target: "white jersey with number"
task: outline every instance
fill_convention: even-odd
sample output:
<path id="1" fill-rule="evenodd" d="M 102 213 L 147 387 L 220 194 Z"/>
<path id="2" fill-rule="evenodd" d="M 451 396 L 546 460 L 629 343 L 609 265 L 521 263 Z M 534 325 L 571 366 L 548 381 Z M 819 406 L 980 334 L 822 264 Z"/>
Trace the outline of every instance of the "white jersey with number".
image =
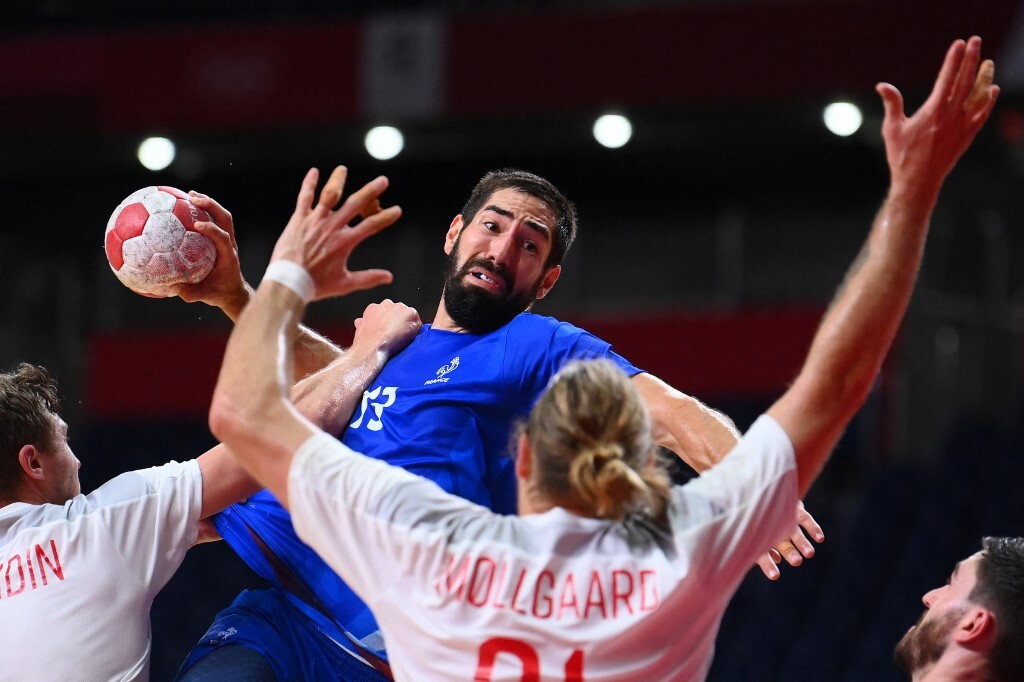
<path id="1" fill-rule="evenodd" d="M 202 497 L 202 480 L 198 463 L 192 461 L 121 474 L 88 495 L 79 495 L 61 506 L 13 503 L 0 508 L 0 640 L 3 653 L 0 665 L 0 681 L 23 682 L 50 680 L 148 680 L 151 639 L 149 613 L 153 598 L 172 576 L 196 537 Z"/>
<path id="2" fill-rule="evenodd" d="M 668 533 L 642 521 L 616 523 L 576 516 L 562 509 L 524 517 L 502 516 L 445 493 L 432 482 L 357 454 L 326 435 L 312 436 L 297 452 L 290 471 L 289 499 L 296 532 L 362 596 L 374 611 L 387 643 L 392 667 L 397 680 L 557 680 L 576 681 L 699 680 L 707 675 L 722 614 L 742 579 L 762 552 L 789 531 L 798 497 L 793 446 L 782 428 L 770 417 L 762 416 L 721 464 L 672 492 Z"/>

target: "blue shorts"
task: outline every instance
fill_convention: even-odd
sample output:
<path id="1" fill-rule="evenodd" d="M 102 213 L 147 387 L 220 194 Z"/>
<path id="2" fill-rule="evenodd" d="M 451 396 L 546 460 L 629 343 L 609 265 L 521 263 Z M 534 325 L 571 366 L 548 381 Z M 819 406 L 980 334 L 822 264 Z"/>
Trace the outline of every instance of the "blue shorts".
<path id="1" fill-rule="evenodd" d="M 178 672 L 179 677 L 206 655 L 222 646 L 229 645 L 243 646 L 258 652 L 266 659 L 280 682 L 293 682 L 319 680 L 343 680 L 347 682 L 387 682 L 387 678 L 368 665 L 355 658 L 325 634 L 299 610 L 276 588 L 243 591 L 230 606 L 219 613 L 208 630 L 190 652 Z"/>

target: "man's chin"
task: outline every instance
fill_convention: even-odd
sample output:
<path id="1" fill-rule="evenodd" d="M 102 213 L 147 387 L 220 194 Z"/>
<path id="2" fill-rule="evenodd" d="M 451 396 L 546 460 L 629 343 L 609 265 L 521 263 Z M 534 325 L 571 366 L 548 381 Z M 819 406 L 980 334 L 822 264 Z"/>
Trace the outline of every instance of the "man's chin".
<path id="1" fill-rule="evenodd" d="M 459 327 L 471 333 L 488 333 L 505 325 L 528 307 L 505 297 L 497 295 L 481 286 L 462 284 L 456 291 L 445 291 L 445 306 L 449 316 Z"/>

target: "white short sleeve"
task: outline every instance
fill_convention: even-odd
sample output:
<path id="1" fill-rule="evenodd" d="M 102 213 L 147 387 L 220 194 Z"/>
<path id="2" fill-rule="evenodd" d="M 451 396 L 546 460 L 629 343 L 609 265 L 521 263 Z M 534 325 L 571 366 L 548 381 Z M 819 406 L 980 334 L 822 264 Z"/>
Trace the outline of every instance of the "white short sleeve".
<path id="1" fill-rule="evenodd" d="M 94 510 L 105 519 L 105 523 L 121 552 L 125 563 L 133 569 L 143 583 L 150 585 L 153 595 L 163 587 L 177 569 L 187 551 L 197 538 L 202 499 L 202 475 L 197 461 L 191 460 L 183 463 L 171 462 L 162 466 L 125 473 L 113 479 L 86 497 L 86 513 Z"/>
<path id="2" fill-rule="evenodd" d="M 731 452 L 718 464 L 684 486 L 675 489 L 670 514 L 670 523 L 680 544 L 690 549 L 695 569 L 703 571 L 710 582 L 709 590 L 717 589 L 713 585 L 738 582 L 762 553 L 788 533 L 795 522 L 798 488 L 794 450 L 788 435 L 776 421 L 767 415 L 761 415 Z"/>
<path id="3" fill-rule="evenodd" d="M 62 505 L 14 503 L 0 509 L 0 555 L 5 579 L 0 595 L 0 638 L 6 651 L 32 652 L 28 655 L 6 657 L 0 679 L 22 680 L 39 679 L 43 669 L 47 679 L 116 680 L 148 680 L 150 649 L 149 611 L 155 595 L 174 574 L 197 535 L 197 523 L 201 508 L 202 480 L 198 462 L 192 461 L 121 474 L 88 495 L 79 495 Z"/>

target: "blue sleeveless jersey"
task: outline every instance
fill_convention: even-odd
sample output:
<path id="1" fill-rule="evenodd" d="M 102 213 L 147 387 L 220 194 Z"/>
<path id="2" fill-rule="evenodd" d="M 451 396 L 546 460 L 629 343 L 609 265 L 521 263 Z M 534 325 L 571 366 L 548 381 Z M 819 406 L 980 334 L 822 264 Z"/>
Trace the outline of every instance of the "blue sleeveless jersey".
<path id="1" fill-rule="evenodd" d="M 503 513 L 515 514 L 515 478 L 510 446 L 515 422 L 525 418 L 553 375 L 569 360 L 603 358 L 613 361 L 631 376 L 641 371 L 613 352 L 609 344 L 568 323 L 524 312 L 499 330 L 482 335 L 444 331 L 425 326 L 409 346 L 389 361 L 364 396 L 341 440 L 352 449 L 406 469 L 438 483 L 443 489 Z M 365 648 L 384 657 L 382 640 L 369 609 L 294 532 L 289 515 L 269 493 L 264 491 L 214 517 L 222 537 L 250 567 L 273 584 L 285 588 L 251 535 L 255 532 L 319 599 L 339 624 Z M 346 644 L 346 637 L 330 620 L 286 589 L 290 600 L 339 643 Z"/>

